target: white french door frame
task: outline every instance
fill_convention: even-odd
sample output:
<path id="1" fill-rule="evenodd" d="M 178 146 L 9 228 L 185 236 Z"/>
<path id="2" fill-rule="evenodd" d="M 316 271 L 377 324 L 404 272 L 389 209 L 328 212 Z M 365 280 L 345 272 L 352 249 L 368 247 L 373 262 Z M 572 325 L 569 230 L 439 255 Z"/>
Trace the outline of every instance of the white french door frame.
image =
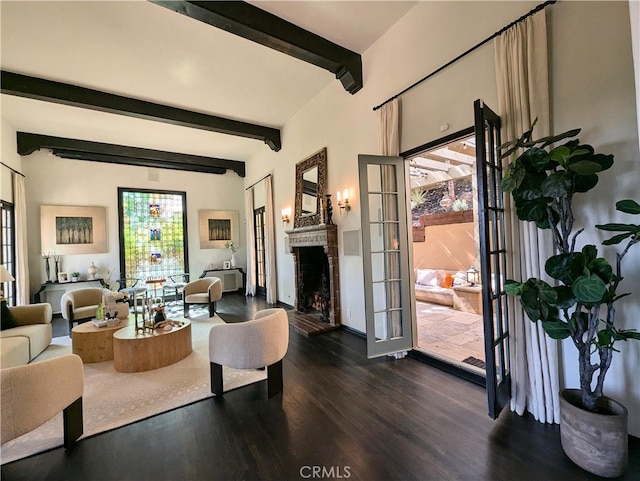
<path id="1" fill-rule="evenodd" d="M 361 206 L 362 210 L 361 223 L 363 239 L 363 259 L 367 345 L 367 354 L 369 358 L 405 352 L 415 347 L 416 321 L 413 305 L 415 303 L 413 285 L 412 254 L 409 245 L 409 228 L 410 222 L 406 189 L 409 184 L 408 167 L 402 157 L 358 155 Z"/>

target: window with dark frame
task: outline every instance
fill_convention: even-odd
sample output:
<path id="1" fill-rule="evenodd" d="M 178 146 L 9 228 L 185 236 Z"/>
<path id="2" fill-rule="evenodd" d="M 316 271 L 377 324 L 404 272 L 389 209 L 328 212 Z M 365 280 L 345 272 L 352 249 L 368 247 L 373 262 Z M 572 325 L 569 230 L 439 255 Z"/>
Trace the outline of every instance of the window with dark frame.
<path id="1" fill-rule="evenodd" d="M 4 201 L 0 201 L 0 240 L 1 244 L 0 249 L 0 262 L 15 279 L 16 276 L 15 253 L 15 226 L 14 205 Z M 15 282 L 9 282 L 3 284 L 1 288 L 7 301 L 8 305 L 15 305 Z"/>
<path id="2" fill-rule="evenodd" d="M 188 273 L 188 253 L 186 207 L 186 192 L 118 188 L 119 202 L 118 206 L 120 230 L 120 278 L 137 279 L 144 281 L 159 279 L 167 279 L 171 276 Z"/>

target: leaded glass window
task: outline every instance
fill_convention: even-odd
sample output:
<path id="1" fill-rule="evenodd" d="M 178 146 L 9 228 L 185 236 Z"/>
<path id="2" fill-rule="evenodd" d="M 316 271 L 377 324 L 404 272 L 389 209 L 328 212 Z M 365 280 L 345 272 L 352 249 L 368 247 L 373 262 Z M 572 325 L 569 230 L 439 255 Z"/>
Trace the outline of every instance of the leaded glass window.
<path id="1" fill-rule="evenodd" d="M 186 193 L 182 192 L 119 188 L 119 216 L 120 226 L 121 278 L 136 278 L 144 281 L 152 279 L 165 279 L 170 276 L 188 272 L 187 228 L 186 215 Z"/>

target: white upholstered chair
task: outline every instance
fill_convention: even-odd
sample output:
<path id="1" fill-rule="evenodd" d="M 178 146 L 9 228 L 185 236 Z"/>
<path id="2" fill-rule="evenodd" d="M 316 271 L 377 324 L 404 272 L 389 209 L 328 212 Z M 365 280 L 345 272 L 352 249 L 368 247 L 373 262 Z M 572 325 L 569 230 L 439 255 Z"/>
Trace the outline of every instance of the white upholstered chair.
<path id="1" fill-rule="evenodd" d="M 82 400 L 84 385 L 84 372 L 81 358 L 73 353 L 46 360 L 32 363 L 22 366 L 11 367 L 0 370 L 0 387 L 2 396 L 0 423 L 1 444 L 29 432 L 48 421 L 61 411 L 63 412 L 64 446 L 69 449 L 83 433 L 83 423 Z"/>
<path id="2" fill-rule="evenodd" d="M 188 282 L 184 287 L 183 291 L 184 303 L 184 317 L 189 318 L 189 306 L 193 304 L 207 304 L 209 307 L 209 313 L 210 317 L 214 317 L 215 311 L 216 301 L 220 300 L 222 296 L 222 281 L 216 277 L 204 277 Z"/>
<path id="3" fill-rule="evenodd" d="M 104 294 L 115 294 L 118 299 L 116 302 L 117 310 L 117 317 L 121 319 L 126 319 L 129 314 L 129 306 L 125 299 L 125 294 L 121 292 L 115 293 L 106 289 L 98 288 L 83 288 L 66 292 L 61 299 L 61 312 L 64 319 L 68 321 L 70 334 L 73 327 L 74 322 L 80 323 L 85 322 L 95 317 L 99 305 L 102 301 Z"/>
<path id="4" fill-rule="evenodd" d="M 209 353 L 211 376 L 211 392 L 219 396 L 223 394 L 223 387 L 222 366 L 238 369 L 250 369 L 267 368 L 268 397 L 270 398 L 281 392 L 283 387 L 282 360 L 288 350 L 289 336 L 289 328 L 287 315 L 285 310 L 280 308 L 272 308 L 259 311 L 255 315 L 253 320 L 243 322 L 217 325 L 211 328 L 209 336 Z"/>

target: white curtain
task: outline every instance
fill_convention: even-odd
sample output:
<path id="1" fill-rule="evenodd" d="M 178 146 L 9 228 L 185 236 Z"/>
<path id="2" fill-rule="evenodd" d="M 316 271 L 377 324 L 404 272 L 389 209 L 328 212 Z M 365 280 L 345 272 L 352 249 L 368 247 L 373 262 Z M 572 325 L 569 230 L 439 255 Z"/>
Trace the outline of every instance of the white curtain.
<path id="1" fill-rule="evenodd" d="M 245 204 L 247 224 L 247 278 L 245 295 L 255 296 L 257 284 L 255 264 L 256 260 L 255 241 L 254 195 L 254 188 L 251 187 L 245 191 Z"/>
<path id="2" fill-rule="evenodd" d="M 377 110 L 379 151 L 380 155 L 389 156 L 398 156 L 400 151 L 399 105 L 398 98 L 387 103 Z"/>
<path id="3" fill-rule="evenodd" d="M 399 103 L 397 98 L 381 106 L 377 113 L 379 151 L 382 156 L 399 156 L 400 146 Z M 388 314 L 386 332 L 387 338 L 395 338 L 403 335 L 401 310 L 391 310 Z M 391 165 L 383 165 L 381 171 L 383 189 L 387 192 L 396 192 L 398 180 L 395 167 Z M 402 303 L 401 292 L 399 283 L 389 283 L 386 304 L 391 307 L 401 307 Z M 398 208 L 397 201 L 405 201 L 395 196 L 385 196 L 384 205 L 384 219 L 395 218 Z M 386 259 L 386 278 L 400 278 L 400 270 L 396 259 L 392 257 Z M 384 229 L 384 244 L 390 246 L 398 242 L 397 233 L 391 224 Z M 403 358 L 408 352 L 400 351 L 389 355 L 398 359 Z"/>
<path id="4" fill-rule="evenodd" d="M 21 174 L 13 173 L 13 193 L 15 222 L 16 262 L 16 305 L 25 305 L 30 304 L 30 284 L 28 264 L 27 228 L 26 219 L 26 197 L 24 177 Z"/>
<path id="5" fill-rule="evenodd" d="M 546 20 L 545 11 L 541 11 L 506 31 L 495 40 L 496 77 L 498 89 L 498 105 L 502 123 L 502 140 L 513 140 L 532 127 L 534 120 L 538 118 L 533 137 L 538 138 L 549 134 L 549 93 Z M 512 386 L 511 409 L 521 415 L 526 409 L 540 422 L 559 423 L 559 396 L 557 343 L 546 336 L 540 323 L 532 323 L 524 314 L 518 302 L 511 303 L 511 364 Z M 509 223 L 507 232 L 511 246 L 513 265 L 507 266 L 507 276 L 519 280 L 534 277 L 546 278 L 544 262 L 554 252 L 550 231 L 540 231 L 533 223 L 518 221 L 508 195 L 506 202 Z"/>
<path id="6" fill-rule="evenodd" d="M 266 303 L 273 304 L 277 303 L 277 274 L 275 252 L 275 229 L 273 203 L 273 197 L 272 176 L 270 175 L 265 178 L 265 218 L 265 264 L 266 284 Z"/>

